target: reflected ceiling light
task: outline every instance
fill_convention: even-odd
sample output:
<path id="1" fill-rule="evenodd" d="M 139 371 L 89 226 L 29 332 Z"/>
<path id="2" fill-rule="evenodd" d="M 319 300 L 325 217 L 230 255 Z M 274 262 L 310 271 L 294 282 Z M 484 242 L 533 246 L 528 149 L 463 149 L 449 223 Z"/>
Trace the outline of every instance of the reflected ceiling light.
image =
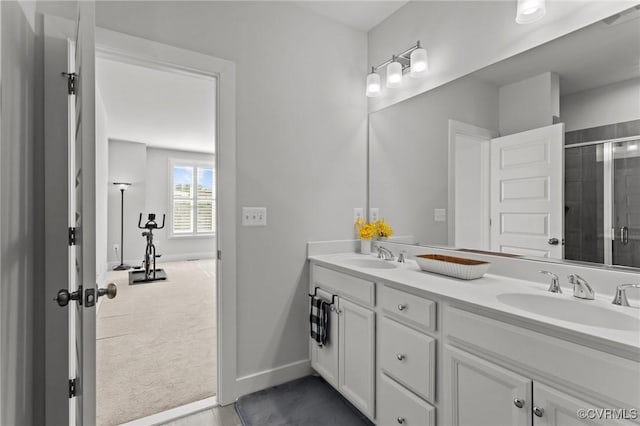
<path id="1" fill-rule="evenodd" d="M 546 0 L 517 0 L 517 10 L 516 19 L 515 19 L 518 24 L 527 24 L 535 22 L 544 17 L 546 13 Z"/>
<path id="2" fill-rule="evenodd" d="M 403 66 L 397 61 L 397 57 L 394 55 L 392 59 L 392 62 L 387 65 L 386 72 L 386 86 L 389 88 L 395 88 L 400 86 L 402 82 Z"/>
<path id="3" fill-rule="evenodd" d="M 376 72 L 386 66 L 386 86 L 390 88 L 396 88 L 402 86 L 403 75 L 405 71 L 409 70 L 412 77 L 419 78 L 426 76 L 429 68 L 427 52 L 420 44 L 418 40 L 416 44 L 398 55 L 392 55 L 392 58 L 376 66 L 372 66 L 371 71 L 367 76 L 366 83 L 366 95 L 369 97 L 378 97 L 381 91 L 380 75 Z"/>
<path id="4" fill-rule="evenodd" d="M 367 75 L 366 84 L 366 97 L 376 97 L 380 95 L 381 89 L 381 84 L 380 75 L 376 73 L 376 69 L 372 67 L 371 73 Z"/>

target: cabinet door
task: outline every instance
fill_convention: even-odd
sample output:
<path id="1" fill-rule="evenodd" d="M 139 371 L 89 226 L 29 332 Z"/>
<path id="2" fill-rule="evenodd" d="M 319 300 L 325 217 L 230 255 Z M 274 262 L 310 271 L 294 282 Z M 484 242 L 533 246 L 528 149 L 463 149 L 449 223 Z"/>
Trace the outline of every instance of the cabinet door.
<path id="1" fill-rule="evenodd" d="M 375 313 L 345 300 L 340 299 L 339 304 L 339 389 L 345 397 L 370 418 L 374 419 L 374 403 L 375 385 L 374 381 L 375 325 Z"/>
<path id="2" fill-rule="evenodd" d="M 338 358 L 339 336 L 338 337 L 339 327 L 338 325 L 339 319 L 335 309 L 331 309 L 329 316 L 329 328 L 327 344 L 320 347 L 314 340 L 310 340 L 311 350 L 311 366 L 316 371 L 330 384 L 337 389 L 338 385 Z M 331 295 L 319 290 L 319 294 L 329 300 L 331 300 Z"/>
<path id="3" fill-rule="evenodd" d="M 456 348 L 445 346 L 445 363 L 447 370 L 448 389 L 446 402 L 449 419 L 447 423 L 453 426 L 532 426 L 532 382 L 528 379 L 487 361 Z"/>
<path id="4" fill-rule="evenodd" d="M 626 411 L 620 410 L 616 410 L 615 407 L 601 407 L 591 403 L 578 399 L 560 391 L 538 383 L 534 383 L 533 389 L 534 399 L 534 406 L 539 409 L 534 411 L 535 415 L 533 416 L 534 426 L 576 426 L 589 425 L 593 426 L 598 425 L 627 425 L 636 424 L 628 420 L 624 421 L 624 417 L 630 418 L 637 417 L 637 411 L 633 411 L 628 407 Z M 603 408 L 609 408 L 614 409 L 611 411 L 602 411 Z"/>

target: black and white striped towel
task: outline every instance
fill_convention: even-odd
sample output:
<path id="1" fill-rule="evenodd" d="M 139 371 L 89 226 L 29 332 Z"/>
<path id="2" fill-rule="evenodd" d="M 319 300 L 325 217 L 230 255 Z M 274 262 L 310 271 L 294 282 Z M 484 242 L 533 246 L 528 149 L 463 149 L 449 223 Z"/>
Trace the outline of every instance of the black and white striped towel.
<path id="1" fill-rule="evenodd" d="M 328 337 L 329 323 L 329 311 L 331 304 L 325 300 L 317 296 L 311 296 L 310 321 L 310 334 L 312 339 L 321 347 L 327 344 L 329 336 Z"/>

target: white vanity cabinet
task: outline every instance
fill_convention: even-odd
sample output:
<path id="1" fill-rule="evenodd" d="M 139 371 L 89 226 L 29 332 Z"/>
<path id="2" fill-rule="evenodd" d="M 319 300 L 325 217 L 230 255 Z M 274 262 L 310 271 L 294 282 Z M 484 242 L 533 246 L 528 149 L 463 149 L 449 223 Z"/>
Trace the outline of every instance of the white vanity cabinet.
<path id="1" fill-rule="evenodd" d="M 312 340 L 310 346 L 312 368 L 368 417 L 374 420 L 375 412 L 375 315 L 373 308 L 374 283 L 315 265 L 312 268 L 312 292 L 317 287 L 318 294 L 327 300 L 335 300 L 330 315 L 329 342 L 321 348 Z"/>

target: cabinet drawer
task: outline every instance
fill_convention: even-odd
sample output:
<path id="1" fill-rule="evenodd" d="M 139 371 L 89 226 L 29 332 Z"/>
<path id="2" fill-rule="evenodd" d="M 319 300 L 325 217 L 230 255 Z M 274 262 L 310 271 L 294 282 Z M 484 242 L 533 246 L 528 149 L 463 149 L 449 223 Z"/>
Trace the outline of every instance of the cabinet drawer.
<path id="1" fill-rule="evenodd" d="M 374 283 L 369 281 L 331 270 L 317 265 L 312 265 L 312 287 L 318 286 L 353 300 L 358 301 L 370 306 L 374 306 Z"/>
<path id="2" fill-rule="evenodd" d="M 431 338 L 390 319 L 383 318 L 381 322 L 381 338 L 379 354 L 380 358 L 380 367 L 389 375 L 429 401 L 434 401 L 435 377 L 435 339 Z"/>
<path id="3" fill-rule="evenodd" d="M 385 286 L 381 287 L 380 296 L 380 304 L 384 311 L 396 317 L 401 321 L 426 330 L 432 331 L 436 331 L 436 303 L 430 300 L 408 293 Z"/>
<path id="4" fill-rule="evenodd" d="M 379 391 L 379 410 L 377 420 L 377 425 L 388 426 L 396 425 L 411 426 L 431 426 L 435 425 L 435 408 L 429 404 L 423 401 L 385 375 L 381 373 Z"/>

